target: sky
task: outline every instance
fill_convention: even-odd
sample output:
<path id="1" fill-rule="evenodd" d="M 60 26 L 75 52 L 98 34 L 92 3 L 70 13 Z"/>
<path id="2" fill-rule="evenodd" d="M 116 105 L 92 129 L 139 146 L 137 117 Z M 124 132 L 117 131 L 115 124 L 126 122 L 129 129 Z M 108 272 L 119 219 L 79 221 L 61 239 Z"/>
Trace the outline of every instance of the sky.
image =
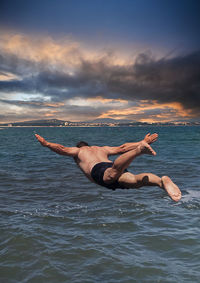
<path id="1" fill-rule="evenodd" d="M 150 122 L 185 121 L 200 121 L 200 11 L 200 2 L 195 0 L 79 0 L 0 0 L 0 123 L 23 121 L 41 119 L 59 119 L 67 121 L 86 121 L 103 118 L 126 119 L 133 121 Z"/>

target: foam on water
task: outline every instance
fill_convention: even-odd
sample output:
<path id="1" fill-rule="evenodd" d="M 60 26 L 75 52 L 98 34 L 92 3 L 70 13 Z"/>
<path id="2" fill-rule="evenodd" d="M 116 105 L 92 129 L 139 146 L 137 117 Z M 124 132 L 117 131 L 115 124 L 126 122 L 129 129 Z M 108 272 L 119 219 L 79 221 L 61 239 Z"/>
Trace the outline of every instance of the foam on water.
<path id="1" fill-rule="evenodd" d="M 183 203 L 188 202 L 194 200 L 200 201 L 200 190 L 196 191 L 198 190 L 186 190 L 186 194 L 182 197 L 182 202 L 185 202 Z"/>

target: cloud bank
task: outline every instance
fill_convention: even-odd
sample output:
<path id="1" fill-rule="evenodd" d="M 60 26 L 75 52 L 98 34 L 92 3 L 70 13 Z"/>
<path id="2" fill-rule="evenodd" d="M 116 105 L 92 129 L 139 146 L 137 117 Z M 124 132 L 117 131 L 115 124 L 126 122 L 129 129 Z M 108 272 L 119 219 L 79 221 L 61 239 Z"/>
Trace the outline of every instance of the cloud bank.
<path id="1" fill-rule="evenodd" d="M 0 33 L 0 101 L 1 121 L 12 120 L 18 121 L 23 119 L 53 117 L 69 120 L 87 120 L 101 117 L 124 118 L 143 121 L 165 121 L 194 119 L 199 120 L 200 116 L 200 51 L 174 57 L 157 58 L 149 51 L 140 53 L 129 57 L 119 53 L 115 50 L 101 50 L 97 52 L 92 51 L 69 38 L 64 38 L 56 41 L 49 37 L 45 38 L 16 34 L 10 34 Z"/>

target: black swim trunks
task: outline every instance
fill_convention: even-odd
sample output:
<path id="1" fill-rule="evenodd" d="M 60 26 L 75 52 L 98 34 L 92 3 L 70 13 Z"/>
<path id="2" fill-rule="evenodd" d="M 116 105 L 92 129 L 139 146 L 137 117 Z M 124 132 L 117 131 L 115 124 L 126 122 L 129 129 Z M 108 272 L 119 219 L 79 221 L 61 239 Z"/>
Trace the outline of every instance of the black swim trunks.
<path id="1" fill-rule="evenodd" d="M 98 163 L 92 168 L 91 175 L 95 182 L 100 185 L 113 190 L 118 189 L 116 188 L 126 189 L 126 187 L 122 186 L 117 180 L 110 184 L 106 184 L 103 180 L 104 173 L 106 169 L 112 167 L 113 165 L 113 163 L 111 162 L 100 162 L 102 163 Z M 128 172 L 127 168 L 126 170 L 125 168 L 124 172 Z"/>

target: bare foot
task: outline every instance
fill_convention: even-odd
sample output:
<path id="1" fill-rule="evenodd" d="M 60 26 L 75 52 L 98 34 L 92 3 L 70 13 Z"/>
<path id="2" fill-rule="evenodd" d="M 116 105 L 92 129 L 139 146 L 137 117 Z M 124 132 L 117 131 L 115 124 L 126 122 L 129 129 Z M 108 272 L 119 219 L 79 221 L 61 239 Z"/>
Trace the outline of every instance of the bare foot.
<path id="1" fill-rule="evenodd" d="M 145 154 L 156 155 L 156 153 L 148 143 L 144 141 L 141 141 L 139 146 L 138 146 L 141 152 L 141 153 Z"/>
<path id="2" fill-rule="evenodd" d="M 161 179 L 163 184 L 163 187 L 171 198 L 173 200 L 177 202 L 181 199 L 181 192 L 177 185 L 173 183 L 171 179 L 167 176 L 163 176 Z"/>
<path id="3" fill-rule="evenodd" d="M 145 136 L 144 141 L 147 142 L 149 144 L 153 143 L 153 142 L 157 141 L 158 137 L 158 134 L 157 133 L 151 134 L 149 133 Z"/>

